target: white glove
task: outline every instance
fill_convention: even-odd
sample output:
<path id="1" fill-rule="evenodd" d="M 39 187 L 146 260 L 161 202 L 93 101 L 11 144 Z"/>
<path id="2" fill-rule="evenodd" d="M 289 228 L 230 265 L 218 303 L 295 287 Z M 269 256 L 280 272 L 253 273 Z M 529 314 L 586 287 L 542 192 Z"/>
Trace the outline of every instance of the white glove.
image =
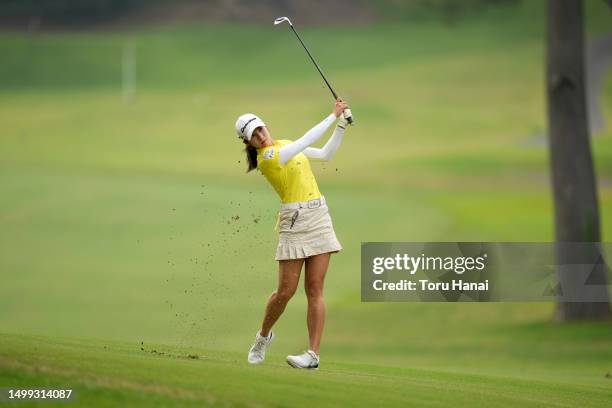
<path id="1" fill-rule="evenodd" d="M 342 115 L 340 115 L 338 122 L 338 126 L 344 129 L 350 124 L 349 121 L 349 117 L 351 120 L 351 124 L 352 122 L 352 115 L 351 110 L 347 108 L 347 109 L 344 110 Z"/>

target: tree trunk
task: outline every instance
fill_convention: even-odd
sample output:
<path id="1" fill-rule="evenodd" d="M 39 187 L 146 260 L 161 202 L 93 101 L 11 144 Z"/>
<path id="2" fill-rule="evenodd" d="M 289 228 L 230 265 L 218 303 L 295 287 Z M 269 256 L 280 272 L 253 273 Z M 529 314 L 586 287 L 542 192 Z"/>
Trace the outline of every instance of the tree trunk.
<path id="1" fill-rule="evenodd" d="M 547 0 L 547 88 L 550 156 L 552 183 L 554 197 L 557 250 L 556 259 L 558 265 L 569 265 L 587 262 L 594 264 L 602 259 L 597 245 L 581 246 L 581 251 L 562 250 L 562 242 L 600 242 L 600 228 L 595 178 L 591 153 L 588 127 L 585 88 L 583 14 L 582 0 Z M 557 320 L 595 319 L 607 317 L 610 312 L 608 296 L 605 292 L 605 301 L 565 302 L 561 300 L 557 303 Z M 606 291 L 605 266 L 593 270 L 588 280 L 599 282 Z M 574 291 L 578 282 L 565 274 L 558 273 L 561 287 Z"/>

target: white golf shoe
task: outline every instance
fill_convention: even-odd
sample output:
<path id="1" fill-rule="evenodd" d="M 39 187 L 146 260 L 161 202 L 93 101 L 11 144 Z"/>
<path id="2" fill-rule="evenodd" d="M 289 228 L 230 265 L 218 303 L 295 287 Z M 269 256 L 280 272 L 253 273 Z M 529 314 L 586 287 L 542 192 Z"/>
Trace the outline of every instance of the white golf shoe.
<path id="1" fill-rule="evenodd" d="M 248 362 L 251 364 L 260 364 L 264 361 L 265 357 L 266 350 L 270 345 L 274 338 L 274 334 L 271 330 L 268 337 L 262 337 L 259 330 L 256 335 L 256 338 L 254 343 L 251 347 L 248 354 Z"/>
<path id="2" fill-rule="evenodd" d="M 312 350 L 306 350 L 303 354 L 299 355 L 289 355 L 286 360 L 288 364 L 295 368 L 307 369 L 318 370 L 319 363 L 320 359 L 318 355 Z"/>

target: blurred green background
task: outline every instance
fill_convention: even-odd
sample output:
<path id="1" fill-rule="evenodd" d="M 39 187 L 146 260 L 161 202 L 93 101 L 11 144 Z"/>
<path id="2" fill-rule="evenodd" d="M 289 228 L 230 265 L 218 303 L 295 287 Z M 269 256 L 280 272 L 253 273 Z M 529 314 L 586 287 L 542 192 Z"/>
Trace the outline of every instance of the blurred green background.
<path id="1" fill-rule="evenodd" d="M 275 218 L 279 199 L 261 174 L 245 174 L 245 157 L 232 126 L 240 113 L 255 112 L 267 122 L 273 138 L 297 138 L 331 111 L 332 102 L 327 90 L 286 27 L 274 28 L 271 23 L 184 23 L 131 28 L 24 32 L 8 30 L 0 33 L 0 260 L 0 332 L 6 333 L 5 380 L 10 381 L 8 356 L 20 349 L 9 335 L 47 335 L 25 338 L 41 347 L 56 338 L 85 338 L 97 345 L 109 340 L 192 348 L 230 355 L 241 365 L 262 317 L 264 302 L 277 283 Z M 612 370 L 612 326 L 608 323 L 575 323 L 562 326 L 552 323 L 552 303 L 428 304 L 360 304 L 360 243 L 366 241 L 549 241 L 554 240 L 552 196 L 549 182 L 544 73 L 545 2 L 525 0 L 512 7 L 492 8 L 448 24 L 435 19 L 387 20 L 367 24 L 299 25 L 299 15 L 292 18 L 337 91 L 350 102 L 357 124 L 349 129 L 336 156 L 330 163 L 312 163 L 321 190 L 327 199 L 343 252 L 333 256 L 326 283 L 328 318 L 321 351 L 324 361 L 422 369 L 550 381 L 552 397 L 571 384 L 586 387 L 568 396 L 585 405 L 606 405 L 612 398 L 607 372 Z M 607 75 L 601 102 L 609 128 L 591 138 L 597 172 L 603 239 L 609 242 L 612 230 L 612 75 Z M 269 358 L 272 364 L 306 347 L 305 298 L 300 290 L 275 328 L 277 336 Z M 612 12 L 603 1 L 586 1 L 588 37 L 606 32 L 612 25 Z M 134 58 L 134 93 L 124 96 L 121 68 L 126 51 Z M 225 402 L 245 403 L 233 390 L 218 390 L 215 395 Z"/>

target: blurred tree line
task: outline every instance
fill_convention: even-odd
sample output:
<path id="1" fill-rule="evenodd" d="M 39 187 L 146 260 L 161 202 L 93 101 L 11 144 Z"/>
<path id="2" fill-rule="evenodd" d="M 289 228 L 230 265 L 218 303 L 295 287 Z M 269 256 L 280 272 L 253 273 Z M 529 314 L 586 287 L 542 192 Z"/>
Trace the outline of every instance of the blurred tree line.
<path id="1" fill-rule="evenodd" d="M 39 18 L 57 24 L 71 24 L 92 22 L 110 20 L 134 9 L 145 7 L 152 0 L 38 0 L 2 0 L 0 3 L 0 15 L 5 22 L 11 18 L 18 20 L 20 19 Z"/>
<path id="2" fill-rule="evenodd" d="M 403 19 L 428 18 L 439 19 L 448 24 L 454 24 L 464 16 L 468 14 L 485 10 L 492 7 L 509 6 L 513 6 L 519 4 L 522 0 L 408 0 L 375 0 L 382 14 L 391 17 Z"/>
<path id="3" fill-rule="evenodd" d="M 57 26 L 76 26 L 110 21 L 130 14 L 136 16 L 140 13 L 154 8 L 170 10 L 174 8 L 189 7 L 193 10 L 200 8 L 210 11 L 210 15 L 227 19 L 240 14 L 231 12 L 239 9 L 243 10 L 251 8 L 268 9 L 272 14 L 297 12 L 307 7 L 325 13 L 325 9 L 344 10 L 361 10 L 382 19 L 413 19 L 428 18 L 437 19 L 452 24 L 467 14 L 493 7 L 519 4 L 520 0 L 325 0 L 310 0 L 306 2 L 298 0 L 260 0 L 255 2 L 251 0 L 0 0 L 0 22 L 18 26 L 32 19 L 36 19 L 48 25 Z"/>

